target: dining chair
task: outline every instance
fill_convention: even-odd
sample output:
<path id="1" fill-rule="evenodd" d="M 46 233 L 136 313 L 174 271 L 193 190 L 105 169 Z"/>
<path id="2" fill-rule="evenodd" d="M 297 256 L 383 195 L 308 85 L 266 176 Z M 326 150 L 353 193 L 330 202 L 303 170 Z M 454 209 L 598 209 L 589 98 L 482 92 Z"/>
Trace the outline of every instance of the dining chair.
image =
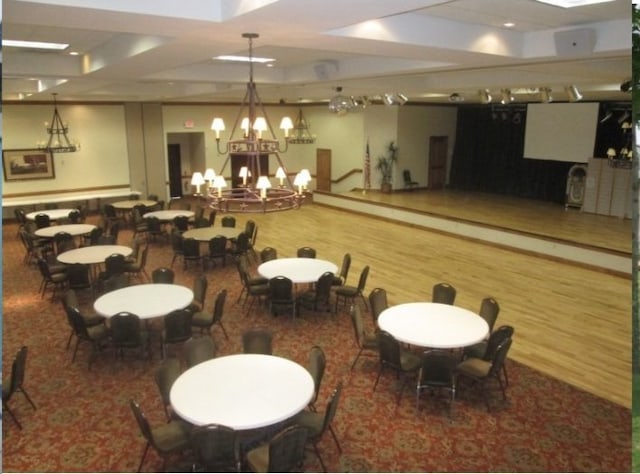
<path id="1" fill-rule="evenodd" d="M 278 258 L 277 254 L 277 250 L 273 247 L 268 246 L 263 248 L 260 252 L 259 257 L 260 255 L 260 262 L 263 263 L 268 261 L 277 259 Z"/>
<path id="2" fill-rule="evenodd" d="M 236 218 L 233 216 L 226 215 L 222 217 L 221 222 L 222 227 L 236 227 Z"/>
<path id="3" fill-rule="evenodd" d="M 159 392 L 163 405 L 166 417 L 168 422 L 174 417 L 173 411 L 171 407 L 170 392 L 174 382 L 182 373 L 180 361 L 178 358 L 170 357 L 163 360 L 158 368 L 154 371 L 154 381 Z"/>
<path id="4" fill-rule="evenodd" d="M 151 278 L 153 283 L 158 283 L 173 284 L 175 279 L 175 272 L 169 268 L 165 267 L 160 267 L 152 270 Z"/>
<path id="5" fill-rule="evenodd" d="M 353 304 L 357 297 L 361 299 L 365 307 L 365 310 L 368 310 L 367 302 L 364 296 L 364 292 L 370 269 L 368 265 L 362 269 L 357 286 L 345 285 L 336 286 L 334 290 L 335 292 L 335 311 L 336 313 L 341 300 L 345 306 L 348 303 Z"/>
<path id="6" fill-rule="evenodd" d="M 463 349 L 463 359 L 476 357 L 485 360 L 492 360 L 499 345 L 508 338 L 512 338 L 515 331 L 513 326 L 509 325 L 503 325 L 491 332 L 487 340 L 481 342 Z M 503 365 L 502 370 L 502 374 L 505 380 L 505 386 L 508 386 L 509 383 L 506 365 Z"/>
<path id="7" fill-rule="evenodd" d="M 315 249 L 311 247 L 306 246 L 297 249 L 297 257 L 300 258 L 316 258 L 317 253 Z"/>
<path id="8" fill-rule="evenodd" d="M 22 426 L 9 406 L 9 402 L 17 392 L 21 392 L 35 411 L 37 408 L 24 387 L 24 381 L 26 369 L 27 353 L 28 351 L 27 346 L 22 346 L 17 353 L 13 361 L 10 375 L 8 380 L 3 380 L 2 385 L 2 410 L 7 412 L 21 430 Z"/>
<path id="9" fill-rule="evenodd" d="M 148 258 L 149 248 L 150 248 L 148 244 L 145 244 L 141 252 L 140 253 L 139 258 L 133 261 L 127 261 L 125 267 L 126 274 L 132 277 L 138 278 L 141 282 L 151 280 L 146 270 L 146 266 Z"/>
<path id="10" fill-rule="evenodd" d="M 280 275 L 273 278 L 269 279 L 269 290 L 268 299 L 270 306 L 270 311 L 273 316 L 278 316 L 281 311 L 289 311 L 293 319 L 296 315 L 296 303 L 293 292 L 293 284 L 292 280 L 284 276 Z"/>
<path id="11" fill-rule="evenodd" d="M 332 284 L 336 286 L 346 285 L 347 278 L 351 263 L 351 253 L 345 253 L 343 257 L 342 263 L 339 271 L 334 277 Z"/>
<path id="12" fill-rule="evenodd" d="M 210 335 L 212 327 L 217 324 L 221 328 L 226 339 L 229 340 L 228 335 L 222 321 L 224 313 L 224 306 L 226 301 L 227 293 L 227 289 L 221 289 L 218 293 L 215 299 L 213 311 L 209 312 L 205 310 L 200 311 L 194 314 L 192 321 L 192 326 L 200 329 L 201 333 L 207 333 Z"/>
<path id="13" fill-rule="evenodd" d="M 181 234 L 189 230 L 189 219 L 187 216 L 183 215 L 177 215 L 173 220 L 173 224 L 174 228 L 178 230 Z"/>
<path id="14" fill-rule="evenodd" d="M 330 272 L 326 272 L 318 278 L 317 282 L 308 289 L 300 294 L 296 298 L 296 309 L 298 316 L 302 308 L 309 309 L 315 312 L 319 312 L 322 308 L 327 312 L 332 312 L 332 306 L 330 301 L 331 295 L 331 290 L 334 277 L 334 273 Z"/>
<path id="15" fill-rule="evenodd" d="M 416 373 L 419 369 L 421 365 L 421 358 L 408 350 L 401 347 L 399 342 L 389 333 L 383 330 L 379 330 L 378 334 L 379 356 L 380 361 L 378 373 L 373 389 L 375 391 L 382 373 L 386 369 L 390 369 L 394 371 L 398 377 L 403 378 L 398 396 L 395 405 L 399 405 L 406 383 L 406 375 Z"/>
<path id="16" fill-rule="evenodd" d="M 307 369 L 313 378 L 314 384 L 314 393 L 312 398 L 308 405 L 309 409 L 312 411 L 317 411 L 315 406 L 320 390 L 321 383 L 323 378 L 326 366 L 326 354 L 320 346 L 315 345 L 310 349 Z"/>
<path id="17" fill-rule="evenodd" d="M 381 312 L 389 307 L 387 295 L 387 291 L 383 288 L 377 287 L 370 292 L 368 297 L 371 310 L 371 314 L 375 328 L 378 326 L 378 318 Z"/>
<path id="18" fill-rule="evenodd" d="M 170 236 L 170 240 L 173 253 L 171 264 L 171 268 L 173 268 L 174 263 L 176 259 L 183 259 L 184 255 L 183 244 L 183 237 L 181 233 L 176 229 L 172 229 Z"/>
<path id="19" fill-rule="evenodd" d="M 481 302 L 480 309 L 478 314 L 486 321 L 489 327 L 489 331 L 492 331 L 500 311 L 500 307 L 498 303 L 495 298 L 489 296 L 484 298 Z"/>
<path id="20" fill-rule="evenodd" d="M 410 189 L 408 190 L 413 190 L 419 183 L 415 181 L 413 181 L 410 170 L 406 169 L 404 170 L 403 171 L 403 181 L 404 187 Z"/>
<path id="21" fill-rule="evenodd" d="M 208 335 L 203 337 L 193 338 L 193 337 L 184 343 L 183 349 L 187 368 L 192 367 L 202 362 L 215 358 L 217 353 L 217 348 L 212 338 Z"/>
<path id="22" fill-rule="evenodd" d="M 204 310 L 208 285 L 208 280 L 206 275 L 202 274 L 195 277 L 193 283 L 193 300 L 189 307 L 194 313 Z"/>
<path id="23" fill-rule="evenodd" d="M 68 277 L 66 271 L 55 272 L 51 272 L 50 268 L 44 257 L 38 257 L 37 264 L 42 278 L 41 280 L 40 289 L 41 299 L 45 294 L 48 288 L 52 288 L 51 300 L 54 300 L 58 293 L 67 287 Z"/>
<path id="24" fill-rule="evenodd" d="M 109 330 L 105 323 L 105 318 L 99 317 L 89 318 L 83 315 L 78 307 L 68 304 L 64 304 L 64 308 L 67 316 L 68 321 L 72 329 L 72 333 L 76 338 L 76 343 L 74 348 L 71 363 L 75 362 L 78 349 L 81 342 L 88 342 L 91 346 L 92 350 L 88 360 L 88 369 L 91 370 L 92 364 L 97 354 L 108 344 L 110 335 Z M 71 336 L 68 341 L 67 349 L 71 340 Z"/>
<path id="25" fill-rule="evenodd" d="M 142 325 L 138 316 L 129 312 L 120 312 L 110 318 L 111 339 L 116 358 L 124 358 L 124 351 L 131 349 L 138 349 L 141 355 L 146 353 L 149 360 L 151 357 L 151 351 L 148 332 L 142 328 Z"/>
<path id="26" fill-rule="evenodd" d="M 456 289 L 450 284 L 446 282 L 439 282 L 433 286 L 432 291 L 432 302 L 437 303 L 453 305 L 455 300 L 456 294 Z"/>
<path id="27" fill-rule="evenodd" d="M 217 261 L 221 261 L 222 267 L 225 267 L 228 254 L 227 245 L 228 240 L 226 236 L 220 235 L 216 235 L 209 240 L 208 245 L 208 250 L 207 261 L 212 262 L 214 265 Z"/>
<path id="28" fill-rule="evenodd" d="M 325 412 L 316 412 L 308 410 L 304 410 L 295 416 L 293 422 L 297 425 L 307 429 L 308 433 L 307 442 L 311 443 L 315 453 L 321 465 L 324 472 L 328 471 L 320 453 L 318 446 L 324 435 L 328 431 L 331 435 L 340 454 L 342 449 L 334 430 L 331 424 L 335 418 L 343 387 L 343 383 L 340 381 L 330 396 Z"/>
<path id="29" fill-rule="evenodd" d="M 272 343 L 273 336 L 270 331 L 262 329 L 250 329 L 242 332 L 242 341 L 243 353 L 248 354 L 258 354 L 273 355 Z"/>
<path id="30" fill-rule="evenodd" d="M 279 432 L 267 442 L 246 452 L 246 459 L 248 467 L 254 472 L 292 472 L 301 471 L 303 465 L 308 434 L 308 429 L 297 425 L 292 425 Z"/>
<path id="31" fill-rule="evenodd" d="M 187 270 L 190 263 L 195 263 L 201 265 L 204 270 L 203 257 L 200 251 L 200 242 L 194 238 L 184 238 L 182 241 L 182 245 L 183 253 L 182 257 L 183 261 L 183 270 Z"/>
<path id="32" fill-rule="evenodd" d="M 377 334 L 368 333 L 365 329 L 360 307 L 357 305 L 352 305 L 350 311 L 350 315 L 354 332 L 355 340 L 358 347 L 358 352 L 351 366 L 352 371 L 361 355 L 366 354 L 377 356 L 379 355 L 379 347 Z"/>
<path id="33" fill-rule="evenodd" d="M 194 472 L 242 472 L 242 466 L 240 436 L 233 428 L 227 426 L 216 424 L 209 424 L 207 425 L 194 427 L 191 431 L 189 436 L 190 440 L 190 447 L 195 459 Z"/>
<path id="34" fill-rule="evenodd" d="M 419 405 L 420 397 L 423 392 L 428 390 L 433 396 L 436 391 L 443 391 L 449 394 L 448 410 L 450 418 L 452 415 L 456 392 L 457 374 L 456 367 L 459 360 L 454 354 L 449 351 L 443 350 L 428 350 L 423 352 L 421 359 L 421 365 L 418 372 L 416 388 L 416 410 L 419 410 Z"/>
<path id="35" fill-rule="evenodd" d="M 160 348 L 161 352 L 161 356 L 164 360 L 166 354 L 167 346 L 183 343 L 192 338 L 192 325 L 193 311 L 189 307 L 172 311 L 163 317 L 164 323 L 162 331 Z"/>
<path id="36" fill-rule="evenodd" d="M 38 229 L 48 227 L 51 225 L 50 218 L 48 214 L 43 213 L 39 213 L 38 215 L 37 213 L 34 219 L 36 226 Z"/>
<path id="37" fill-rule="evenodd" d="M 146 441 L 142 456 L 138 466 L 137 472 L 141 472 L 150 445 L 163 458 L 163 470 L 169 456 L 175 453 L 186 450 L 189 446 L 189 425 L 181 420 L 172 420 L 168 422 L 152 428 L 145 414 L 135 400 L 130 399 L 130 407 L 134 415 L 141 433 Z"/>

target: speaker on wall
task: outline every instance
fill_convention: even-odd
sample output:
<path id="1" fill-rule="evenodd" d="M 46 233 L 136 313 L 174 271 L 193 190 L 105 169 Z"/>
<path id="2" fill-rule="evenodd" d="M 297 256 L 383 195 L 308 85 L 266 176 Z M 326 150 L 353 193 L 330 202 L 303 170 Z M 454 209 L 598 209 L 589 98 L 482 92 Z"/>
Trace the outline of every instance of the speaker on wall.
<path id="1" fill-rule="evenodd" d="M 596 41 L 596 31 L 592 28 L 583 28 L 577 29 L 554 32 L 554 37 L 557 56 L 578 56 L 592 53 L 594 49 Z"/>

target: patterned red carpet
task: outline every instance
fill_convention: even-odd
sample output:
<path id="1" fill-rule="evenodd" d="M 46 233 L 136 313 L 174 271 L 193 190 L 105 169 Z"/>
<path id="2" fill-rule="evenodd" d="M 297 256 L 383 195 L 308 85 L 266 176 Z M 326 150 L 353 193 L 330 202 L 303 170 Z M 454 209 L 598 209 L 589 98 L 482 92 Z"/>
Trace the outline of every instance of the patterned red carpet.
<path id="1" fill-rule="evenodd" d="M 218 327 L 212 334 L 221 355 L 241 352 L 240 335 L 248 327 L 267 327 L 274 332 L 274 353 L 306 365 L 309 350 L 315 343 L 325 350 L 328 362 L 318 405 L 323 409 L 333 388 L 342 379 L 345 385 L 334 425 L 343 449 L 341 455 L 329 436 L 319 445 L 329 471 L 350 472 L 553 472 L 580 471 L 629 472 L 631 468 L 631 411 L 539 373 L 512 361 L 507 361 L 510 383 L 506 405 L 496 396 L 494 410 L 488 413 L 482 400 L 469 390 L 460 390 L 452 421 L 447 416 L 446 404 L 426 397 L 417 413 L 413 390 L 406 390 L 399 407 L 395 405 L 396 379 L 390 372 L 384 374 L 375 393 L 372 389 L 378 367 L 376 358 L 364 356 L 353 371 L 348 370 L 357 351 L 349 318 L 343 311 L 336 319 L 306 312 L 296 321 L 283 317 L 274 318 L 261 308 L 247 316 L 236 301 L 240 287 L 235 265 L 208 270 L 209 286 L 206 305 L 210 309 L 216 292 L 225 287 L 229 292 L 223 321 L 230 337 L 227 341 Z M 24 253 L 13 226 L 3 226 L 3 373 L 7 377 L 14 354 L 23 344 L 29 348 L 25 386 L 38 408 L 34 411 L 20 393 L 9 404 L 23 425 L 21 431 L 7 415 L 3 421 L 3 471 L 8 472 L 130 472 L 136 470 L 144 443 L 128 403 L 131 398 L 137 399 L 153 425 L 165 422 L 163 409 L 152 375 L 159 362 L 159 347 L 155 344 L 153 362 L 133 360 L 132 356 L 116 363 L 110 350 L 99 355 L 91 371 L 87 370 L 88 347 L 81 345 L 76 362 L 71 364 L 71 351 L 64 350 L 70 330 L 60 303 L 37 295 L 40 276 L 36 267 L 22 264 Z M 148 269 L 170 264 L 172 253 L 168 244 L 151 244 Z M 156 472 L 162 468 L 162 460 L 151 449 L 143 470 Z M 177 264 L 177 282 L 191 287 L 196 270 L 182 271 Z M 320 471 L 320 464 L 310 450 L 305 461 L 304 471 Z M 118 242 L 127 243 L 131 234 L 123 233 Z M 92 304 L 87 294 L 82 301 L 88 309 Z M 372 324 L 368 313 L 364 313 L 366 324 Z"/>

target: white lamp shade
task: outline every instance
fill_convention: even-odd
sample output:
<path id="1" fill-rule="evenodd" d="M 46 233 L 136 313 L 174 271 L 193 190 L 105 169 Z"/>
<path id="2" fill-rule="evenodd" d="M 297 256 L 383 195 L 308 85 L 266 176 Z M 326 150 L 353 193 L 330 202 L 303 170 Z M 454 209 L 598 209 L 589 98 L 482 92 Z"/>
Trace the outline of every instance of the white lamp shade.
<path id="1" fill-rule="evenodd" d="M 266 176 L 259 176 L 258 180 L 256 185 L 257 189 L 266 189 L 271 188 L 271 183 L 268 177 Z"/>
<path id="2" fill-rule="evenodd" d="M 266 121 L 264 117 L 257 117 L 253 125 L 253 129 L 257 131 L 266 131 L 267 129 L 267 125 Z"/>
<path id="3" fill-rule="evenodd" d="M 305 184 L 311 181 L 311 177 L 310 173 L 308 169 L 303 169 L 300 171 L 300 175 L 304 178 L 305 182 Z"/>
<path id="4" fill-rule="evenodd" d="M 614 148 L 608 148 L 607 152 L 606 152 L 608 157 L 612 157 L 616 156 L 616 152 Z"/>
<path id="5" fill-rule="evenodd" d="M 301 172 L 297 174 L 296 175 L 294 179 L 294 183 L 292 183 L 296 186 L 303 186 L 307 184 L 307 182 Z"/>
<path id="6" fill-rule="evenodd" d="M 203 178 L 204 176 L 204 179 L 210 182 L 212 182 L 214 179 L 216 175 L 214 170 L 212 168 L 208 168 L 205 172 Z"/>
<path id="7" fill-rule="evenodd" d="M 211 125 L 211 129 L 218 132 L 220 131 L 224 131 L 225 130 L 225 126 L 224 122 L 222 118 L 214 118 Z"/>
<path id="8" fill-rule="evenodd" d="M 222 175 L 216 175 L 213 181 L 213 187 L 218 188 L 223 188 L 227 187 L 227 185 L 226 181 Z"/>
<path id="9" fill-rule="evenodd" d="M 286 174 L 283 168 L 279 166 L 276 172 L 275 177 L 279 179 L 284 179 L 286 178 Z"/>
<path id="10" fill-rule="evenodd" d="M 245 166 L 244 166 L 240 168 L 238 176 L 242 178 L 246 178 L 251 176 L 251 174 L 247 167 Z"/>
<path id="11" fill-rule="evenodd" d="M 242 119 L 241 124 L 241 128 L 244 130 L 245 134 L 248 134 L 249 126 L 249 119 L 246 117 Z"/>
<path id="12" fill-rule="evenodd" d="M 194 172 L 192 176 L 191 183 L 192 185 L 197 186 L 201 185 L 205 183 L 205 180 L 201 172 Z"/>
<path id="13" fill-rule="evenodd" d="M 286 131 L 287 131 L 293 128 L 293 123 L 290 117 L 286 116 L 284 117 L 283 117 L 280 124 L 280 128 Z"/>

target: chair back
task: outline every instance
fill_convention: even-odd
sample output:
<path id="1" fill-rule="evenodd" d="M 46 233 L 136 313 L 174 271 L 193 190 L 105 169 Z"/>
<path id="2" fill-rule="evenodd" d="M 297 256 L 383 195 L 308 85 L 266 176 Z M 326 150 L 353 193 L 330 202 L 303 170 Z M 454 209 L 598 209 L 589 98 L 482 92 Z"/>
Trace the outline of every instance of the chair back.
<path id="1" fill-rule="evenodd" d="M 133 412 L 137 422 L 140 430 L 142 434 L 149 444 L 150 444 L 155 448 L 156 446 L 151 427 L 144 413 L 141 409 L 138 403 L 132 399 L 130 402 L 130 406 Z"/>
<path id="2" fill-rule="evenodd" d="M 66 251 L 71 250 L 76 248 L 75 242 L 73 237 L 70 233 L 62 231 L 64 232 L 58 232 L 54 235 L 53 239 L 55 247 L 56 255 L 57 255 Z"/>
<path id="3" fill-rule="evenodd" d="M 302 258 L 316 258 L 316 253 L 317 253 L 315 249 L 307 246 L 299 248 L 298 247 L 297 253 L 297 257 Z"/>
<path id="4" fill-rule="evenodd" d="M 181 374 L 180 361 L 176 358 L 167 358 L 161 362 L 161 363 L 154 373 L 154 380 L 160 394 L 162 400 L 165 407 L 170 406 L 170 391 L 175 381 Z"/>
<path id="5" fill-rule="evenodd" d="M 226 289 L 221 289 L 218 293 L 215 300 L 213 312 L 213 323 L 221 322 L 224 312 L 224 306 L 226 301 L 227 291 Z"/>
<path id="6" fill-rule="evenodd" d="M 305 447 L 308 436 L 308 429 L 298 425 L 293 425 L 281 431 L 272 438 L 269 443 L 269 460 L 267 472 L 290 472 L 298 470 L 304 461 Z"/>
<path id="7" fill-rule="evenodd" d="M 120 229 L 120 223 L 118 222 L 113 222 L 110 226 L 108 231 L 110 236 L 114 239 L 114 242 L 117 242 L 118 237 Z"/>
<path id="8" fill-rule="evenodd" d="M 205 337 L 192 338 L 186 341 L 184 347 L 186 364 L 188 368 L 192 367 L 202 362 L 212 359 L 216 357 L 217 349 L 215 344 L 212 338 L 208 336 L 203 336 Z"/>
<path id="9" fill-rule="evenodd" d="M 94 245 L 98 245 L 100 237 L 102 236 L 104 232 L 103 228 L 99 227 L 96 227 L 90 231 L 89 236 L 89 245 L 93 246 Z"/>
<path id="10" fill-rule="evenodd" d="M 205 210 L 203 206 L 199 205 L 197 205 L 195 210 L 194 213 L 194 221 L 196 221 L 200 219 L 203 219 Z"/>
<path id="11" fill-rule="evenodd" d="M 160 267 L 153 270 L 151 275 L 153 283 L 158 283 L 173 284 L 175 279 L 175 275 L 174 271 L 169 268 L 165 267 Z"/>
<path id="12" fill-rule="evenodd" d="M 389 333 L 381 329 L 378 334 L 379 350 L 380 361 L 382 365 L 385 365 L 393 368 L 397 370 L 402 370 L 401 359 L 401 350 L 399 342 Z"/>
<path id="13" fill-rule="evenodd" d="M 127 287 L 129 284 L 129 280 L 128 276 L 124 273 L 115 274 L 108 277 L 103 281 L 102 286 L 103 291 L 106 293 Z"/>
<path id="14" fill-rule="evenodd" d="M 200 257 L 200 242 L 194 238 L 184 238 L 182 241 L 182 246 L 184 257 L 188 258 L 193 257 Z"/>
<path id="15" fill-rule="evenodd" d="M 110 218 L 117 218 L 117 216 L 115 208 L 112 204 L 108 203 L 106 203 L 103 207 L 103 212 L 105 217 Z"/>
<path id="16" fill-rule="evenodd" d="M 493 355 L 491 366 L 489 370 L 488 376 L 499 377 L 500 373 L 502 370 L 506 360 L 508 352 L 512 344 L 512 339 L 509 337 L 502 341 L 498 346 L 495 351 Z"/>
<path id="17" fill-rule="evenodd" d="M 227 215 L 222 217 L 221 222 L 222 227 L 229 227 L 233 228 L 236 227 L 236 217 Z"/>
<path id="18" fill-rule="evenodd" d="M 271 305 L 271 309 L 277 313 L 277 309 L 294 309 L 295 303 L 293 292 L 293 284 L 292 280 L 284 276 L 280 275 L 269 279 L 269 300 Z"/>
<path id="19" fill-rule="evenodd" d="M 277 259 L 277 251 L 275 248 L 271 247 L 266 247 L 261 250 L 260 255 L 260 261 L 264 263 L 268 261 Z"/>
<path id="20" fill-rule="evenodd" d="M 350 314 L 354 331 L 355 338 L 357 343 L 360 348 L 363 348 L 365 335 L 364 324 L 362 317 L 360 306 L 354 303 L 351 307 Z"/>
<path id="21" fill-rule="evenodd" d="M 226 236 L 222 235 L 216 235 L 210 239 L 208 244 L 209 250 L 209 255 L 212 257 L 221 257 L 226 255 L 227 251 L 227 242 L 228 240 Z"/>
<path id="22" fill-rule="evenodd" d="M 406 169 L 404 170 L 403 171 L 403 179 L 405 184 L 409 184 L 412 182 L 410 170 Z"/>
<path id="23" fill-rule="evenodd" d="M 246 232 L 241 232 L 235 240 L 234 245 L 234 253 L 240 255 L 245 255 L 249 249 L 250 239 L 250 235 Z"/>
<path id="24" fill-rule="evenodd" d="M 206 275 L 200 275 L 195 277 L 193 287 L 193 301 L 197 303 L 200 309 L 204 309 L 204 307 L 208 285 L 208 281 Z"/>
<path id="25" fill-rule="evenodd" d="M 514 328 L 508 324 L 501 326 L 491 333 L 487 341 L 485 352 L 483 356 L 483 360 L 492 360 L 499 346 L 507 339 L 512 338 L 514 332 Z"/>
<path id="26" fill-rule="evenodd" d="M 192 324 L 193 312 L 189 309 L 183 308 L 185 309 L 179 309 L 169 312 L 164 318 L 163 342 L 168 343 L 174 343 L 186 341 L 192 337 Z"/>
<path id="27" fill-rule="evenodd" d="M 445 282 L 441 282 L 434 285 L 432 289 L 432 302 L 437 303 L 453 305 L 455 300 L 456 294 L 456 289 L 450 284 Z"/>
<path id="28" fill-rule="evenodd" d="M 81 222 L 81 215 L 80 211 L 76 210 L 73 210 L 69 212 L 68 217 L 69 221 L 73 224 L 76 224 Z"/>
<path id="29" fill-rule="evenodd" d="M 194 228 L 206 228 L 211 227 L 210 223 L 209 222 L 206 218 L 198 218 L 194 220 Z"/>
<path id="30" fill-rule="evenodd" d="M 254 220 L 250 219 L 246 221 L 245 228 L 244 232 L 251 238 L 253 235 L 256 228 L 256 224 Z"/>
<path id="31" fill-rule="evenodd" d="M 27 346 L 22 346 L 17 353 L 12 364 L 12 369 L 11 371 L 9 393 L 13 393 L 22 388 L 24 381 L 26 366 L 27 353 L 28 351 Z"/>
<path id="32" fill-rule="evenodd" d="M 369 299 L 373 321 L 377 326 L 377 320 L 381 312 L 388 308 L 388 304 L 387 293 L 385 289 L 377 287 L 372 290 L 369 295 Z"/>
<path id="33" fill-rule="evenodd" d="M 183 252 L 183 238 L 181 234 L 177 229 L 173 229 L 171 232 L 170 237 L 172 249 L 174 252 L 181 253 Z"/>
<path id="34" fill-rule="evenodd" d="M 359 282 L 357 287 L 358 291 L 359 294 L 362 295 L 364 291 L 368 277 L 368 276 L 370 269 L 369 265 L 368 265 L 363 268 L 363 269 L 360 275 Z"/>
<path id="35" fill-rule="evenodd" d="M 187 216 L 183 215 L 177 215 L 173 220 L 173 224 L 176 229 L 181 232 L 186 232 L 189 228 L 189 219 Z"/>
<path id="36" fill-rule="evenodd" d="M 47 214 L 42 213 L 36 214 L 34 221 L 36 225 L 38 229 L 51 226 L 50 225 L 50 218 Z"/>
<path id="37" fill-rule="evenodd" d="M 125 348 L 142 346 L 143 342 L 141 331 L 140 319 L 137 315 L 127 312 L 120 312 L 110 318 L 110 324 L 112 340 L 115 347 L 121 347 Z"/>
<path id="38" fill-rule="evenodd" d="M 330 398 L 326 409 L 321 431 L 317 436 L 318 438 L 322 436 L 324 432 L 328 429 L 335 416 L 341 395 L 343 384 L 342 382 L 339 382 L 332 394 Z"/>
<path id="39" fill-rule="evenodd" d="M 152 234 L 158 234 L 162 232 L 162 224 L 160 220 L 155 216 L 149 216 L 144 218 L 144 220 L 147 225 L 147 231 Z"/>
<path id="40" fill-rule="evenodd" d="M 112 254 L 105 258 L 105 271 L 108 276 L 116 275 L 124 273 L 126 270 L 126 259 L 124 255 L 120 254 Z"/>
<path id="41" fill-rule="evenodd" d="M 23 208 L 18 208 L 14 209 L 14 214 L 18 224 L 23 225 L 27 222 L 26 213 Z"/>
<path id="42" fill-rule="evenodd" d="M 90 288 L 92 284 L 90 274 L 90 270 L 89 265 L 85 264 L 76 263 L 68 265 L 66 270 L 67 272 L 68 282 L 69 288 L 73 289 L 77 289 Z"/>
<path id="43" fill-rule="evenodd" d="M 243 352 L 246 354 L 259 354 L 272 355 L 272 333 L 266 330 L 258 329 L 252 329 L 245 331 L 242 335 Z"/>
<path id="44" fill-rule="evenodd" d="M 320 276 L 315 285 L 315 297 L 316 305 L 319 303 L 329 304 L 331 293 L 331 289 L 333 282 L 334 274 L 331 272 L 326 272 Z"/>
<path id="45" fill-rule="evenodd" d="M 482 300 L 479 312 L 479 315 L 486 321 L 489 326 L 489 331 L 492 331 L 499 313 L 500 309 L 498 302 L 494 298 L 490 297 L 487 297 Z"/>
<path id="46" fill-rule="evenodd" d="M 197 468 L 204 469 L 204 472 L 225 472 L 230 470 L 240 472 L 240 450 L 237 432 L 232 428 L 223 425 L 209 424 L 210 425 L 200 426 L 193 429 L 190 434 L 190 445 L 197 464 Z"/>
<path id="47" fill-rule="evenodd" d="M 343 258 L 340 270 L 338 275 L 341 279 L 342 280 L 342 284 L 346 284 L 346 282 L 351 263 L 351 257 L 350 253 L 345 253 L 344 257 Z"/>
<path id="48" fill-rule="evenodd" d="M 309 355 L 308 370 L 312 377 L 314 382 L 314 394 L 310 403 L 313 404 L 317 400 L 321 383 L 326 367 L 326 356 L 322 348 L 316 345 L 311 348 Z"/>
<path id="49" fill-rule="evenodd" d="M 458 360 L 453 357 L 451 353 L 443 350 L 428 350 L 423 353 L 421 366 L 419 370 L 418 381 L 418 388 L 423 386 L 446 387 L 454 387 L 455 372 Z"/>

